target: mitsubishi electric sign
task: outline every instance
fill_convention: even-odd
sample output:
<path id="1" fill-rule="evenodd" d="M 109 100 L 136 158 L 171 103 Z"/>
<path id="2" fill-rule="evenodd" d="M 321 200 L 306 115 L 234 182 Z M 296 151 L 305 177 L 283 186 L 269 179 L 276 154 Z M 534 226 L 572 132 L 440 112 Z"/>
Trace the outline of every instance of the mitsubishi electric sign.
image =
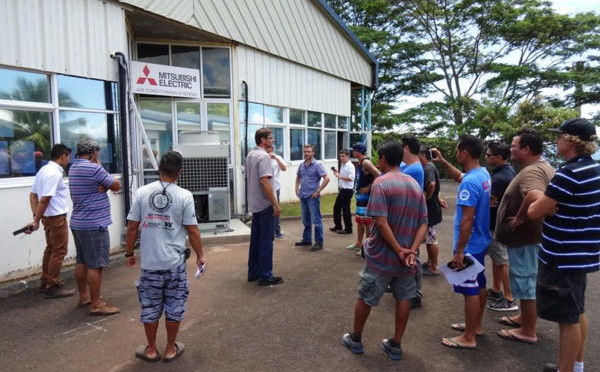
<path id="1" fill-rule="evenodd" d="M 131 81 L 131 86 L 133 93 L 166 96 L 173 96 L 191 98 L 201 98 L 201 94 L 199 70 L 162 65 L 131 61 L 131 69 L 130 73 Z"/>

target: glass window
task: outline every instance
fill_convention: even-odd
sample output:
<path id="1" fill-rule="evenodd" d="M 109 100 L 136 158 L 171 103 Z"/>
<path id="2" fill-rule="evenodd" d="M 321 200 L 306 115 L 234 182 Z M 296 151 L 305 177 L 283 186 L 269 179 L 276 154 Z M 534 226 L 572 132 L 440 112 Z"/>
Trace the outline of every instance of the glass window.
<path id="1" fill-rule="evenodd" d="M 322 123 L 321 113 L 308 111 L 308 126 L 311 127 L 321 127 Z"/>
<path id="2" fill-rule="evenodd" d="M 50 103 L 49 75 L 8 69 L 0 68 L 0 99 L 18 101 L 37 102 Z"/>
<path id="3" fill-rule="evenodd" d="M 228 48 L 211 48 L 207 47 L 202 49 L 202 61 L 203 87 L 204 97 L 225 97 L 229 98 L 231 94 L 230 69 L 230 54 Z"/>
<path id="4" fill-rule="evenodd" d="M 34 176 L 41 167 L 46 164 L 50 159 L 51 141 L 51 113 L 47 112 L 16 110 L 0 110 L 0 178 L 27 176 Z"/>
<path id="5" fill-rule="evenodd" d="M 200 69 L 200 51 L 199 47 L 177 46 L 171 46 L 171 65 L 178 67 L 194 69 Z"/>
<path id="6" fill-rule="evenodd" d="M 249 103 L 248 108 L 248 120 L 249 122 L 258 123 L 264 123 L 265 120 L 264 115 L 264 105 L 255 103 Z M 242 122 L 244 121 L 245 116 L 245 112 L 242 110 L 241 114 Z"/>
<path id="7" fill-rule="evenodd" d="M 142 99 L 140 102 L 140 115 L 147 135 L 150 142 L 156 144 L 154 148 L 159 156 L 168 150 L 172 148 L 173 144 L 172 133 L 172 108 L 170 99 Z"/>
<path id="8" fill-rule="evenodd" d="M 118 143 L 119 136 L 118 131 L 118 116 L 114 114 L 79 112 L 60 110 L 60 133 L 61 143 L 73 149 L 71 163 L 75 155 L 76 144 L 81 138 L 89 137 L 97 141 L 101 150 L 99 155 L 99 159 L 107 171 L 111 173 L 119 173 L 118 167 L 120 155 L 120 147 Z"/>
<path id="9" fill-rule="evenodd" d="M 315 149 L 315 159 L 320 160 L 322 160 L 321 147 L 321 130 L 315 129 L 309 129 L 307 132 L 307 144 L 311 144 L 314 145 Z"/>
<path id="10" fill-rule="evenodd" d="M 230 144 L 230 107 L 229 103 L 207 103 L 207 129 L 217 131 L 219 132 L 221 144 L 222 143 Z"/>
<path id="11" fill-rule="evenodd" d="M 304 118 L 304 111 L 298 110 L 290 109 L 290 124 L 305 125 Z"/>
<path id="12" fill-rule="evenodd" d="M 274 139 L 274 143 L 273 145 L 274 149 L 274 153 L 282 157 L 284 157 L 284 128 L 278 127 L 266 127 L 271 130 L 272 130 Z"/>
<path id="13" fill-rule="evenodd" d="M 263 127 L 262 125 L 248 125 L 248 136 L 247 141 L 245 146 L 244 139 L 246 131 L 246 126 L 241 124 L 241 128 L 240 132 L 241 136 L 240 143 L 242 155 L 242 164 L 245 164 L 245 159 L 247 155 L 256 145 L 255 138 L 255 134 L 257 130 Z"/>
<path id="14" fill-rule="evenodd" d="M 333 131 L 325 131 L 325 139 L 324 137 L 325 145 L 325 159 L 336 159 L 337 157 L 337 146 L 336 142 L 337 132 Z"/>
<path id="15" fill-rule="evenodd" d="M 305 131 L 304 129 L 290 129 L 290 160 L 303 160 L 303 151 Z"/>
<path id="16" fill-rule="evenodd" d="M 338 119 L 338 128 L 341 129 L 347 129 L 348 127 L 348 118 L 346 117 L 339 116 Z"/>
<path id="17" fill-rule="evenodd" d="M 147 44 L 138 44 L 137 50 L 138 52 L 138 61 L 143 62 L 152 63 L 156 64 L 169 65 L 169 45 Z"/>
<path id="18" fill-rule="evenodd" d="M 200 104 L 197 102 L 176 102 L 177 110 L 177 129 L 179 134 L 183 131 L 197 131 L 201 130 L 200 108 Z"/>
<path id="19" fill-rule="evenodd" d="M 336 128 L 336 115 L 324 114 L 324 118 L 325 128 L 329 128 L 334 129 Z"/>
<path id="20" fill-rule="evenodd" d="M 117 83 L 62 75 L 57 75 L 57 79 L 59 98 L 59 106 L 63 107 L 82 108 L 88 108 L 92 109 L 118 111 L 118 96 Z"/>
<path id="21" fill-rule="evenodd" d="M 268 123 L 283 123 L 283 108 L 279 107 L 267 106 L 265 104 L 264 108 L 265 116 L 265 122 Z"/>

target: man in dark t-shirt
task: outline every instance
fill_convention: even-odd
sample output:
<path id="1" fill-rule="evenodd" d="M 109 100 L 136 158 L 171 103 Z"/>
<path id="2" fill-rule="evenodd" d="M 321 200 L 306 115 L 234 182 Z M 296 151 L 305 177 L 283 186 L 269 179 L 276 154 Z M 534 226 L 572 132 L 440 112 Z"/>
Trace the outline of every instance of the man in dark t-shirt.
<path id="1" fill-rule="evenodd" d="M 420 148 L 419 158 L 424 170 L 424 183 L 423 190 L 427 205 L 428 219 L 428 228 L 425 241 L 428 257 L 427 261 L 423 265 L 423 276 L 435 276 L 439 275 L 438 267 L 438 256 L 439 250 L 437 238 L 436 227 L 442 220 L 442 213 L 439 199 L 440 185 L 439 173 L 436 167 L 431 162 L 431 154 L 427 145 Z"/>

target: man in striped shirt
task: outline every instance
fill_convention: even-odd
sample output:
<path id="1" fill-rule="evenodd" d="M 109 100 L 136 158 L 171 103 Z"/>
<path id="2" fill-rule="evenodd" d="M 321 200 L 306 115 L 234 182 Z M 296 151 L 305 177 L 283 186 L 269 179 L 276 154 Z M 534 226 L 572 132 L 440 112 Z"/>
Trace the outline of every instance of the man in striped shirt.
<path id="1" fill-rule="evenodd" d="M 90 306 L 90 315 L 110 315 L 120 313 L 119 308 L 107 305 L 101 297 L 100 292 L 103 268 L 109 265 L 110 240 L 108 231 L 108 227 L 112 222 L 111 217 L 110 202 L 107 194 L 108 190 L 117 191 L 121 188 L 120 183 L 102 167 L 98 159 L 100 149 L 96 141 L 89 138 L 83 138 L 76 144 L 77 157 L 69 170 L 69 186 L 73 207 L 70 224 L 76 247 L 76 262 L 75 273 L 79 294 L 79 308 Z"/>
<path id="2" fill-rule="evenodd" d="M 542 245 L 538 255 L 539 265 L 537 288 L 537 311 L 540 318 L 559 323 L 560 339 L 559 365 L 548 364 L 543 371 L 583 371 L 583 360 L 588 329 L 587 317 L 584 311 L 586 282 L 587 273 L 598 271 L 600 258 L 600 165 L 590 157 L 597 151 L 595 126 L 586 119 L 574 118 L 566 121 L 557 129 L 550 130 L 558 133 L 556 141 L 557 153 L 567 161 L 556 172 L 544 194 L 528 208 L 528 217 L 532 219 L 544 218 L 543 226 Z"/>
<path id="3" fill-rule="evenodd" d="M 393 337 L 382 340 L 381 347 L 392 360 L 400 360 L 402 356 L 401 340 L 407 323 L 410 310 L 410 300 L 416 296 L 416 253 L 426 234 L 428 221 L 426 202 L 420 186 L 409 176 L 402 173 L 399 168 L 403 156 L 402 147 L 398 142 L 388 142 L 381 145 L 378 150 L 379 156 L 378 164 L 383 175 L 375 179 L 365 214 L 373 218 L 374 228 L 364 245 L 365 265 L 360 274 L 361 278 L 358 290 L 358 297 L 355 307 L 353 332 L 343 335 L 342 344 L 356 354 L 363 354 L 362 332 L 372 307 L 377 305 L 389 284 L 396 303 L 395 333 Z"/>

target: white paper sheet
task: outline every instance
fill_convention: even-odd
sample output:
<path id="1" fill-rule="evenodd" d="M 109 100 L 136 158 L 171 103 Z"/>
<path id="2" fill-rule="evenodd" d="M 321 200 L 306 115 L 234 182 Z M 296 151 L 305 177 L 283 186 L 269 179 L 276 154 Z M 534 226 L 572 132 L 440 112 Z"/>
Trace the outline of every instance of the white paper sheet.
<path id="1" fill-rule="evenodd" d="M 448 263 L 438 266 L 438 270 L 442 272 L 445 276 L 448 282 L 453 285 L 459 285 L 472 278 L 484 270 L 484 266 L 471 255 L 469 254 L 465 254 L 473 260 L 474 264 L 467 268 L 463 270 L 459 271 L 455 271 L 448 267 Z"/>

